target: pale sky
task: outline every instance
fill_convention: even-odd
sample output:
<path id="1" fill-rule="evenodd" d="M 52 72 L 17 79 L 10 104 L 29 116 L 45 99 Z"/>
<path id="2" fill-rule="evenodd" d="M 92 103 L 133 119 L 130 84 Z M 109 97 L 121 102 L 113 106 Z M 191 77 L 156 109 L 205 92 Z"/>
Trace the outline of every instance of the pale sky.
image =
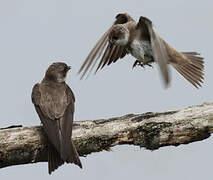
<path id="1" fill-rule="evenodd" d="M 188 0 L 163 0 L 159 1 L 149 0 L 133 0 L 129 1 L 119 0 L 115 1 L 111 0 L 105 1 L 95 0 L 85 1 L 48 0 L 44 1 L 40 0 L 32 1 L 33 0 L 6 1 L 0 0 L 0 49 L 1 69 L 0 73 L 1 89 L 0 98 L 1 116 L 0 127 L 4 127 L 17 124 L 28 126 L 40 125 L 40 121 L 31 102 L 31 91 L 34 84 L 42 80 L 46 69 L 53 61 L 63 61 L 72 66 L 72 70 L 68 76 L 67 82 L 74 91 L 76 98 L 76 104 L 75 120 L 90 120 L 115 117 L 131 113 L 141 113 L 149 111 L 160 111 L 180 109 L 189 106 L 213 101 L 212 95 L 213 59 L 212 51 L 213 13 L 213 2 L 209 0 L 204 1 Z M 0 169 L 0 179 L 9 180 L 16 178 L 29 179 L 48 179 L 52 180 L 62 178 L 95 180 L 93 179 L 119 179 L 126 180 L 139 178 L 153 180 L 160 179 L 167 180 L 194 179 L 192 180 L 212 179 L 212 161 L 213 137 L 203 141 L 177 147 L 165 147 L 153 152 L 134 146 L 119 146 L 112 148 L 112 152 L 105 152 L 95 153 L 82 158 L 83 170 L 74 165 L 63 165 L 49 177 L 47 163 L 27 164 Z M 138 68 L 131 70 L 134 59 L 130 55 L 92 76 L 86 80 L 80 81 L 77 71 L 93 46 L 99 38 L 112 23 L 116 14 L 127 11 L 136 21 L 141 16 L 146 16 L 152 20 L 159 34 L 172 46 L 181 51 L 199 51 L 205 59 L 205 82 L 202 88 L 197 90 L 173 69 L 171 87 L 165 90 L 161 81 L 156 64 L 153 68 Z"/>

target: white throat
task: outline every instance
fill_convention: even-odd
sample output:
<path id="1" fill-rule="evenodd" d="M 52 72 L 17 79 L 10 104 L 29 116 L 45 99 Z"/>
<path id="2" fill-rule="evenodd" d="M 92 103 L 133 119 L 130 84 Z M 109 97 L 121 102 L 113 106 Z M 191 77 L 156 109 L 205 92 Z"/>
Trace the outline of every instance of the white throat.
<path id="1" fill-rule="evenodd" d="M 57 78 L 57 80 L 60 84 L 61 83 L 65 82 L 66 78 L 67 77 L 63 78 Z"/>
<path id="2" fill-rule="evenodd" d="M 116 43 L 121 46 L 124 46 L 128 44 L 129 38 L 129 32 L 126 32 L 124 38 L 117 40 Z"/>
<path id="3" fill-rule="evenodd" d="M 65 82 L 66 80 L 67 75 L 68 71 L 67 70 L 65 77 L 63 76 L 58 76 L 57 79 L 58 82 L 61 83 Z"/>

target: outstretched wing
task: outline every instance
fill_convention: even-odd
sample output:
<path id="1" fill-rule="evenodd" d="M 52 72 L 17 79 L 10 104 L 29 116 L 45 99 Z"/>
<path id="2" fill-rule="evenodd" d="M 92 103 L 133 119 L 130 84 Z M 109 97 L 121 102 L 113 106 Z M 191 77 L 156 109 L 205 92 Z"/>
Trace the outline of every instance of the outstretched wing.
<path id="1" fill-rule="evenodd" d="M 123 24 L 133 20 L 128 14 L 118 14 L 114 23 L 113 24 L 102 36 L 90 52 L 89 54 L 83 63 L 78 73 L 82 73 L 81 78 L 83 78 L 88 72 L 88 76 L 94 67 L 97 63 L 99 61 L 98 65 L 95 71 L 96 72 L 100 69 L 104 67 L 105 65 L 109 65 L 113 62 L 116 62 L 119 58 L 123 58 L 127 53 L 124 47 L 119 46 L 112 44 L 108 42 L 108 36 L 113 25 L 119 24 Z M 102 54 L 102 58 L 101 56 Z"/>
<path id="2" fill-rule="evenodd" d="M 152 23 L 148 18 L 141 16 L 138 23 L 137 27 L 141 29 L 143 38 L 144 37 L 147 37 L 150 41 L 151 43 L 154 60 L 159 64 L 160 71 L 162 75 L 166 86 L 169 84 L 170 80 L 169 72 L 168 67 L 169 58 L 168 54 L 167 49 L 163 41 L 159 36 L 154 28 Z"/>

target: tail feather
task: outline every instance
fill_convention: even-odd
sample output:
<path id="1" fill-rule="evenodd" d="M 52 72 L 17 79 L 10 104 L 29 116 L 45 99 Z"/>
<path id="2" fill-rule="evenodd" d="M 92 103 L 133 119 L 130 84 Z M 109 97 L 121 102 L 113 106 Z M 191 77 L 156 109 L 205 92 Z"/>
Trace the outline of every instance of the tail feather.
<path id="1" fill-rule="evenodd" d="M 204 77 L 204 75 L 203 71 L 198 68 L 192 64 L 193 65 L 188 66 L 190 65 L 187 65 L 187 69 L 189 70 L 192 70 L 195 76 L 197 76 L 198 80 L 202 81 L 204 79 L 203 75 Z M 193 73 L 191 71 L 189 72 Z"/>
<path id="2" fill-rule="evenodd" d="M 60 151 L 61 157 L 65 162 L 69 163 L 73 163 L 77 165 L 81 168 L 82 168 L 82 165 L 77 151 L 71 139 L 70 141 L 70 138 L 64 138 L 62 139 L 61 140 L 61 149 Z"/>
<path id="3" fill-rule="evenodd" d="M 62 157 L 62 155 L 60 155 L 54 146 L 49 142 L 48 145 L 48 173 L 50 174 L 60 166 L 64 164 L 65 162 L 68 163 L 73 163 L 77 165 L 81 168 L 82 168 L 82 165 L 77 151 L 75 147 L 72 142 L 73 141 L 68 141 L 70 142 L 68 143 L 70 148 L 66 150 L 68 150 L 69 156 L 68 155 L 67 160 L 63 160 Z M 69 143 L 71 142 L 71 144 Z M 65 147 L 67 147 L 66 145 Z"/>
<path id="4" fill-rule="evenodd" d="M 193 80 L 184 73 L 182 69 L 177 68 L 176 70 L 185 78 L 193 85 L 197 88 L 199 87 L 194 83 L 194 80 Z"/>
<path id="5" fill-rule="evenodd" d="M 67 161 L 65 162 L 69 163 L 73 163 L 77 165 L 81 168 L 82 168 L 82 165 L 77 151 L 72 141 L 71 140 L 70 149 L 70 155 Z"/>
<path id="6" fill-rule="evenodd" d="M 200 86 L 201 86 L 201 84 L 199 80 L 196 79 L 198 78 L 194 76 L 187 70 L 186 69 L 184 66 L 180 66 L 175 69 L 181 74 L 192 84 L 197 88 Z"/>
<path id="7" fill-rule="evenodd" d="M 200 55 L 200 53 L 194 52 L 182 52 L 182 54 L 189 55 Z"/>
<path id="8" fill-rule="evenodd" d="M 203 73 L 200 71 L 198 71 L 200 70 L 195 68 L 191 65 L 186 65 L 181 67 L 183 68 L 181 69 L 185 69 L 186 73 L 192 77 L 192 79 L 193 77 L 195 81 L 200 82 L 202 83 L 203 81 L 202 82 L 203 78 L 203 75 L 202 77 Z"/>
<path id="9" fill-rule="evenodd" d="M 200 57 L 198 53 L 194 52 L 184 52 L 182 53 L 186 59 L 183 60 L 183 59 L 175 61 L 176 62 L 171 62 L 171 63 L 176 70 L 186 79 L 193 85 L 197 88 L 199 88 L 203 82 L 204 76 L 204 71 L 203 73 L 204 67 L 204 62 L 202 57 Z"/>
<path id="10" fill-rule="evenodd" d="M 48 173 L 50 174 L 60 166 L 65 163 L 64 162 L 63 160 L 62 160 L 60 155 L 53 145 L 49 142 L 48 147 Z"/>

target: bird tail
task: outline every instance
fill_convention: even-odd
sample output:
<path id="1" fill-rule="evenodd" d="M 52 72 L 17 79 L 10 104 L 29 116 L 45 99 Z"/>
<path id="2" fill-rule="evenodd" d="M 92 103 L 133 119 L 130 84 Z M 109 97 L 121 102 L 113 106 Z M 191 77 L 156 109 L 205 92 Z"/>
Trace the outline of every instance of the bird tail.
<path id="1" fill-rule="evenodd" d="M 71 139 L 72 138 L 62 138 L 61 141 L 61 146 L 60 144 L 61 150 L 60 149 L 61 157 L 65 162 L 69 163 L 73 163 L 77 165 L 81 168 L 82 168 L 82 165 L 77 151 Z"/>
<path id="2" fill-rule="evenodd" d="M 194 52 L 181 52 L 183 53 L 176 52 L 178 53 L 174 56 L 173 57 L 170 53 L 171 58 L 171 62 L 170 63 L 181 75 L 193 85 L 197 88 L 199 88 L 203 82 L 204 76 L 204 62 L 202 57 L 198 53 Z"/>
<path id="3" fill-rule="evenodd" d="M 63 160 L 62 160 L 60 155 L 54 146 L 49 142 L 48 145 L 48 173 L 50 174 L 60 166 L 65 163 L 64 162 Z"/>
<path id="4" fill-rule="evenodd" d="M 65 157 L 61 155 L 63 154 L 61 151 L 61 154 L 57 151 L 55 147 L 49 142 L 48 145 L 48 173 L 50 174 L 60 166 L 64 164 L 64 162 L 69 163 L 73 163 L 77 165 L 81 168 L 82 168 L 82 165 L 77 151 L 72 141 L 70 141 L 64 146 L 63 146 L 67 152 L 66 154 L 68 154 L 67 160 L 63 160 L 64 158 Z M 67 145 L 69 145 L 69 148 L 67 148 L 66 149 Z"/>
<path id="5" fill-rule="evenodd" d="M 81 168 L 82 168 L 82 165 L 77 151 L 72 141 L 72 140 L 68 142 L 70 143 L 67 143 L 65 147 L 68 145 L 69 147 L 68 146 L 69 152 L 68 150 L 69 154 L 69 155 L 66 161 L 68 163 L 73 163 L 77 165 Z"/>

